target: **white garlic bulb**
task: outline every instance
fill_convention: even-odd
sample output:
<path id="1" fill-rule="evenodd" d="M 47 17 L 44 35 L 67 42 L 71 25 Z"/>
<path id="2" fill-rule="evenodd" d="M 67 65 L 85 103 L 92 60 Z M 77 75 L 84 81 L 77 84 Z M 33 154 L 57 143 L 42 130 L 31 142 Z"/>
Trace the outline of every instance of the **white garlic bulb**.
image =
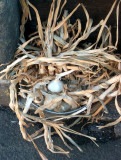
<path id="1" fill-rule="evenodd" d="M 53 80 L 49 83 L 48 88 L 49 91 L 58 93 L 62 91 L 64 87 L 64 86 L 63 82 L 58 79 L 54 79 L 56 80 Z"/>

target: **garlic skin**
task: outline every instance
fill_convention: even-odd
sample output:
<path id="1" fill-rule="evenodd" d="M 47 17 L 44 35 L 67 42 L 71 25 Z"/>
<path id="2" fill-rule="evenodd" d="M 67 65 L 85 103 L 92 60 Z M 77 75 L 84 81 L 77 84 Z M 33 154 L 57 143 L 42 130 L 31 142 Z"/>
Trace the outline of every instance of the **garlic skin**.
<path id="1" fill-rule="evenodd" d="M 49 83 L 48 88 L 49 91 L 57 93 L 61 92 L 63 90 L 64 86 L 63 82 L 57 79 L 56 79 L 54 80 L 53 80 Z"/>

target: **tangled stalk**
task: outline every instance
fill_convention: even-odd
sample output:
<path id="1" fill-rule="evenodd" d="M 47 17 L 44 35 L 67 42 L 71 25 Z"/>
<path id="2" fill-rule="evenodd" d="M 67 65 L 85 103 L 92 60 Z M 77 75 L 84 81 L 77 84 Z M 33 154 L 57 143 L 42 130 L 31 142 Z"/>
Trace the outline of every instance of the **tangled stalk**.
<path id="1" fill-rule="evenodd" d="M 74 123 L 69 126 L 65 126 L 64 120 L 66 119 L 77 118 L 77 121 L 87 117 L 88 120 L 95 119 L 100 116 L 103 112 L 107 112 L 106 104 L 109 103 L 115 96 L 115 105 L 120 117 L 116 121 L 100 127 L 99 129 L 114 125 L 121 121 L 121 109 L 118 104 L 117 96 L 121 94 L 121 61 L 120 56 L 113 53 L 117 49 L 118 39 L 119 5 L 121 1 L 115 0 L 108 14 L 105 19 L 100 21 L 97 25 L 93 26 L 93 21 L 90 17 L 84 5 L 80 3 L 70 14 L 66 9 L 63 13 L 63 8 L 66 4 L 66 0 L 64 0 L 63 5 L 61 0 L 53 0 L 47 22 L 42 23 L 38 11 L 29 1 L 21 0 L 23 11 L 22 23 L 20 28 L 21 32 L 20 38 L 21 44 L 15 54 L 14 61 L 3 70 L 0 73 L 2 78 L 10 79 L 11 83 L 10 88 L 10 107 L 16 114 L 19 121 L 20 129 L 24 139 L 32 141 L 35 147 L 38 151 L 42 159 L 47 159 L 39 150 L 33 140 L 42 137 L 44 137 L 47 148 L 53 153 L 60 153 L 68 155 L 69 152 L 64 150 L 58 146 L 54 145 L 52 138 L 53 134 L 57 133 L 66 146 L 70 149 L 64 138 L 67 139 L 81 151 L 81 149 L 66 132 L 86 137 L 93 141 L 97 140 L 94 138 L 75 131 L 71 127 L 77 123 Z M 29 7 L 33 8 L 36 14 L 37 24 L 37 31 L 29 36 L 31 38 L 26 41 L 24 35 L 25 28 L 24 26 L 29 16 L 31 18 Z M 111 29 L 106 24 L 113 10 L 117 4 L 117 38 L 114 46 L 112 43 L 112 38 Z M 84 10 L 87 20 L 84 31 L 82 28 L 81 20 L 77 19 L 75 23 L 71 24 L 70 18 L 80 6 Z M 34 123 L 42 123 L 43 127 L 30 136 L 25 129 L 30 126 L 29 123 L 36 124 Z M 95 43 L 89 43 L 85 42 L 96 30 L 98 33 Z M 19 100 L 21 96 L 26 102 L 20 105 Z M 54 113 L 48 116 L 47 113 Z"/>

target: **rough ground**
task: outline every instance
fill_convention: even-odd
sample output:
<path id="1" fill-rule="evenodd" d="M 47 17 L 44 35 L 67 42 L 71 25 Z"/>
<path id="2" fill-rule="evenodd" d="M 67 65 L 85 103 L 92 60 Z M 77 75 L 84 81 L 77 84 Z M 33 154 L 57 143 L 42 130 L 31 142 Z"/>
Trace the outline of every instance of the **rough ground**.
<path id="1" fill-rule="evenodd" d="M 0 160 L 38 160 L 40 159 L 38 154 L 31 143 L 27 142 L 23 139 L 19 130 L 18 122 L 16 117 L 14 113 L 7 107 L 0 107 Z M 82 149 L 83 149 L 83 153 L 80 153 L 76 148 L 72 146 L 74 148 L 73 152 L 70 153 L 71 160 L 76 160 L 80 159 L 85 160 L 109 160 L 107 159 L 114 160 L 120 160 L 121 158 L 121 139 L 117 139 L 113 140 L 113 139 L 103 143 L 98 143 L 100 147 L 99 148 L 92 142 L 83 140 L 80 144 Z M 66 160 L 70 159 L 65 156 L 57 154 L 51 154 L 48 150 L 47 152 L 46 147 L 43 139 L 39 139 L 37 143 L 38 145 L 40 144 L 41 151 L 50 159 L 48 160 Z M 56 144 L 60 145 L 60 146 L 64 147 L 61 141 L 58 137 L 54 136 L 54 140 L 56 140 Z M 84 139 L 82 138 L 80 137 L 80 139 Z"/>

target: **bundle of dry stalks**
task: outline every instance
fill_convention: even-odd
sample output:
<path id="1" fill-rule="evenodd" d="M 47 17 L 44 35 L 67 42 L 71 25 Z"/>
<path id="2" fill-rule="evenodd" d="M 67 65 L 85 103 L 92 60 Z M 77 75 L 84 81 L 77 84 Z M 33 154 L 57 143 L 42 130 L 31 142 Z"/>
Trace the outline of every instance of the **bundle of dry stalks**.
<path id="1" fill-rule="evenodd" d="M 89 120 L 96 119 L 101 116 L 105 112 L 107 112 L 106 104 L 111 101 L 114 96 L 115 98 L 115 106 L 120 116 L 118 120 L 105 126 L 100 127 L 100 129 L 106 127 L 114 125 L 121 121 L 121 109 L 118 104 L 117 100 L 117 96 L 121 94 L 121 61 L 120 56 L 113 53 L 116 49 L 118 42 L 118 33 L 119 7 L 120 1 L 116 0 L 115 1 L 105 19 L 100 21 L 96 26 L 93 26 L 93 22 L 83 4 L 80 4 L 70 13 L 66 10 L 62 12 L 63 8 L 66 3 L 66 0 L 62 4 L 61 0 L 53 0 L 47 22 L 42 23 L 38 11 L 29 1 L 21 0 L 23 11 L 20 39 L 22 43 L 16 53 L 14 61 L 1 72 L 1 78 L 11 79 L 10 92 L 10 107 L 16 114 L 19 120 L 20 129 L 24 139 L 33 142 L 39 153 L 42 159 L 47 159 L 38 149 L 33 140 L 44 136 L 47 147 L 52 153 L 59 153 L 68 154 L 69 152 L 65 151 L 61 148 L 53 144 L 52 136 L 54 133 L 58 134 L 66 146 L 71 149 L 63 138 L 67 139 L 81 151 L 80 147 L 66 134 L 67 132 L 87 137 L 93 141 L 96 139 L 75 131 L 65 125 L 63 120 L 75 117 L 78 119 L 70 126 L 74 125 L 83 118 L 87 118 Z M 29 16 L 31 18 L 29 7 L 32 7 L 36 14 L 38 26 L 37 27 L 37 32 L 30 35 L 30 38 L 27 42 L 24 37 L 24 26 Z M 112 44 L 112 39 L 111 28 L 106 25 L 109 18 L 116 5 L 117 5 L 116 13 L 117 17 L 117 37 L 115 45 Z M 81 20 L 77 19 L 75 23 L 71 24 L 70 18 L 79 7 L 82 7 L 85 13 L 87 21 L 84 30 L 82 30 Z M 29 123 L 35 124 L 37 122 L 41 123 L 43 127 L 30 136 L 26 131 L 26 127 L 30 127 Z M 99 31 L 97 37 L 95 44 L 85 42 L 94 31 Z M 26 101 L 25 105 L 21 106 L 18 103 L 18 97 L 23 97 Z M 47 117 L 45 113 L 55 113 L 48 117 Z M 54 128 L 55 132 L 50 129 Z M 31 107 L 33 103 L 33 107 Z"/>

